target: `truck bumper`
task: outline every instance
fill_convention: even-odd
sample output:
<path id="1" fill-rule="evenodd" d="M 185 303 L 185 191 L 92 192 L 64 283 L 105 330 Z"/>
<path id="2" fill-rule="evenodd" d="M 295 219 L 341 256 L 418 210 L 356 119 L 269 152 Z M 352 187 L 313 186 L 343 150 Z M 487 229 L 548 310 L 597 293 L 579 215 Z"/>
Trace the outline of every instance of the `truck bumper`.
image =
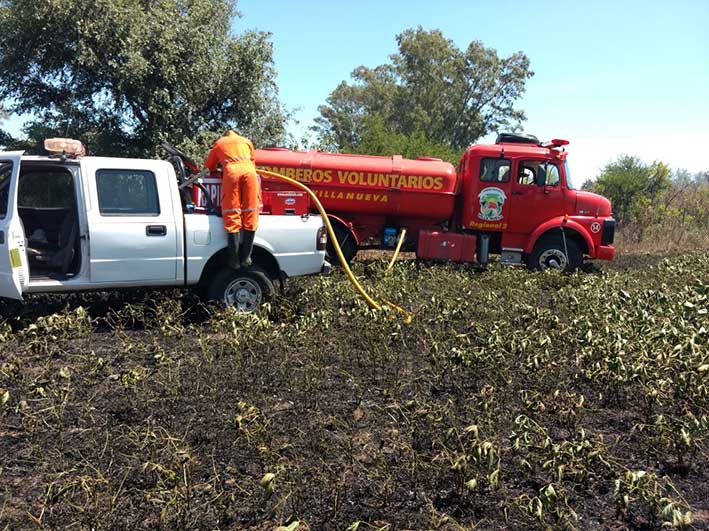
<path id="1" fill-rule="evenodd" d="M 596 248 L 596 259 L 605 260 L 613 260 L 615 253 L 615 247 L 612 245 L 601 245 Z"/>

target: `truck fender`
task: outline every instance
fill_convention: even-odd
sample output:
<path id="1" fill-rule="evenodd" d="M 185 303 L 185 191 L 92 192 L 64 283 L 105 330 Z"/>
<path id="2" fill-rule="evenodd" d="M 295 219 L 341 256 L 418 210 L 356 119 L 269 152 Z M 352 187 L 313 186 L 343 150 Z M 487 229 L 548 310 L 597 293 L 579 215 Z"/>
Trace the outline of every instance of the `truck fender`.
<path id="1" fill-rule="evenodd" d="M 268 251 L 271 255 L 275 255 L 274 250 L 272 246 L 265 240 L 259 237 L 257 232 L 254 239 L 254 247 L 259 247 L 263 249 Z"/>
<path id="2" fill-rule="evenodd" d="M 595 258 L 595 246 L 587 230 L 576 221 L 569 219 L 564 220 L 564 216 L 560 216 L 551 219 L 539 226 L 530 236 L 524 249 L 525 254 L 531 253 L 538 240 L 546 233 L 551 230 L 563 227 L 566 231 L 571 230 L 579 234 L 585 241 L 589 256 Z"/>
<path id="3" fill-rule="evenodd" d="M 338 224 L 347 230 L 350 231 L 354 238 L 358 247 L 360 244 L 360 239 L 358 234 L 353 228 L 352 223 L 344 219 L 332 214 L 328 214 L 328 218 L 333 226 L 333 227 Z"/>
<path id="4" fill-rule="evenodd" d="M 280 265 L 277 259 L 274 255 L 272 248 L 259 238 L 255 238 L 252 254 L 253 263 L 266 271 L 271 279 L 282 279 Z M 203 268 L 198 285 L 203 286 L 211 280 L 217 271 L 228 266 L 228 248 L 224 247 L 212 255 Z"/>

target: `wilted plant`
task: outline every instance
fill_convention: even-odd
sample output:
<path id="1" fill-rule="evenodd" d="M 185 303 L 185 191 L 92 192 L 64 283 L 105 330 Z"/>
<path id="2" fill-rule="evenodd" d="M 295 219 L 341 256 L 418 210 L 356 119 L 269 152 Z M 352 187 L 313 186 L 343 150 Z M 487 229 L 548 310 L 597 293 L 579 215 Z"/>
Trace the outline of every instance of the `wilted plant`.
<path id="1" fill-rule="evenodd" d="M 692 522 L 692 514 L 684 502 L 670 496 L 674 489 L 670 482 L 644 470 L 627 471 L 615 481 L 613 494 L 618 512 L 628 518 L 632 509 L 636 504 L 640 510 L 644 511 L 649 521 L 653 522 L 658 518 L 667 523 L 679 528 L 688 528 Z"/>
<path id="2" fill-rule="evenodd" d="M 408 327 L 387 313 L 371 311 L 354 298 L 341 273 L 293 281 L 283 299 L 276 298 L 266 312 L 247 316 L 216 306 L 196 305 L 158 293 L 124 298 L 86 295 L 86 318 L 69 306 L 55 315 L 13 318 L 0 345 L 0 420 L 4 514 L 11 528 L 39 527 L 224 529 L 238 527 L 334 529 L 432 529 L 687 526 L 693 506 L 701 507 L 709 492 L 703 479 L 707 465 L 709 358 L 706 305 L 709 256 L 703 253 L 668 258 L 637 258 L 585 274 L 531 273 L 492 265 L 484 275 L 463 266 L 402 261 L 391 275 L 383 276 L 381 261 L 355 262 L 355 273 L 379 293 L 413 310 L 416 320 Z M 642 469 L 646 476 L 627 474 Z"/>

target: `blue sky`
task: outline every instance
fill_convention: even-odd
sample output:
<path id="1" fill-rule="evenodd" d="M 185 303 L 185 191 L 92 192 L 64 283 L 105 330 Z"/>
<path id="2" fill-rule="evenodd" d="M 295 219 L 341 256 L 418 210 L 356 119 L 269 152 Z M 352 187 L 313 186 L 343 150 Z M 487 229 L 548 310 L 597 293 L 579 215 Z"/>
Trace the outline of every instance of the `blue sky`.
<path id="1" fill-rule="evenodd" d="M 570 163 L 577 182 L 597 175 L 598 170 L 621 153 L 637 155 L 647 162 L 658 160 L 692 171 L 709 170 L 709 0 L 583 1 L 493 1 L 455 0 L 361 1 L 342 2 L 318 0 L 239 0 L 238 8 L 244 16 L 234 24 L 234 30 L 257 29 L 271 32 L 281 100 L 290 108 L 300 108 L 291 129 L 298 139 L 312 124 L 318 108 L 341 80 L 349 80 L 350 72 L 360 64 L 372 67 L 387 61 L 388 56 L 396 51 L 395 35 L 408 27 L 438 28 L 463 49 L 474 39 L 506 56 L 521 49 L 529 56 L 535 76 L 527 82 L 527 92 L 518 104 L 528 114 L 525 130 L 543 139 L 564 138 L 569 140 Z"/>
<path id="2" fill-rule="evenodd" d="M 396 50 L 395 35 L 408 27 L 438 28 L 463 49 L 473 40 L 480 40 L 503 56 L 522 50 L 529 56 L 535 76 L 528 81 L 525 96 L 517 103 L 529 117 L 523 128 L 541 139 L 564 138 L 569 140 L 570 163 L 575 182 L 596 176 L 601 167 L 622 153 L 637 155 L 647 162 L 658 160 L 692 171 L 709 170 L 709 0 L 582 1 L 462 0 L 331 1 L 239 0 L 237 6 L 243 16 L 234 23 L 234 32 L 255 29 L 271 32 L 281 100 L 290 109 L 298 109 L 290 129 L 297 139 L 306 134 L 330 92 L 359 65 L 374 66 L 384 63 Z M 16 116 L 4 125 L 16 134 L 22 122 Z"/>

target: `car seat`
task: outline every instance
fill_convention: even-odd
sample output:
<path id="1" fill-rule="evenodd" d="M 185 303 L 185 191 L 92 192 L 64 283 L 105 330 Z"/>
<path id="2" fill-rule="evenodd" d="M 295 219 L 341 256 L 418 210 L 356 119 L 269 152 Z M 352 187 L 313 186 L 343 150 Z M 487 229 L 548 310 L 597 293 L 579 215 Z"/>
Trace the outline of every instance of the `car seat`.
<path id="1" fill-rule="evenodd" d="M 77 220 L 73 211 L 70 211 L 63 221 L 60 229 L 58 241 L 56 246 L 37 240 L 28 239 L 27 246 L 27 255 L 30 261 L 42 267 L 57 270 L 63 274 L 68 273 L 74 254 L 77 231 Z"/>

